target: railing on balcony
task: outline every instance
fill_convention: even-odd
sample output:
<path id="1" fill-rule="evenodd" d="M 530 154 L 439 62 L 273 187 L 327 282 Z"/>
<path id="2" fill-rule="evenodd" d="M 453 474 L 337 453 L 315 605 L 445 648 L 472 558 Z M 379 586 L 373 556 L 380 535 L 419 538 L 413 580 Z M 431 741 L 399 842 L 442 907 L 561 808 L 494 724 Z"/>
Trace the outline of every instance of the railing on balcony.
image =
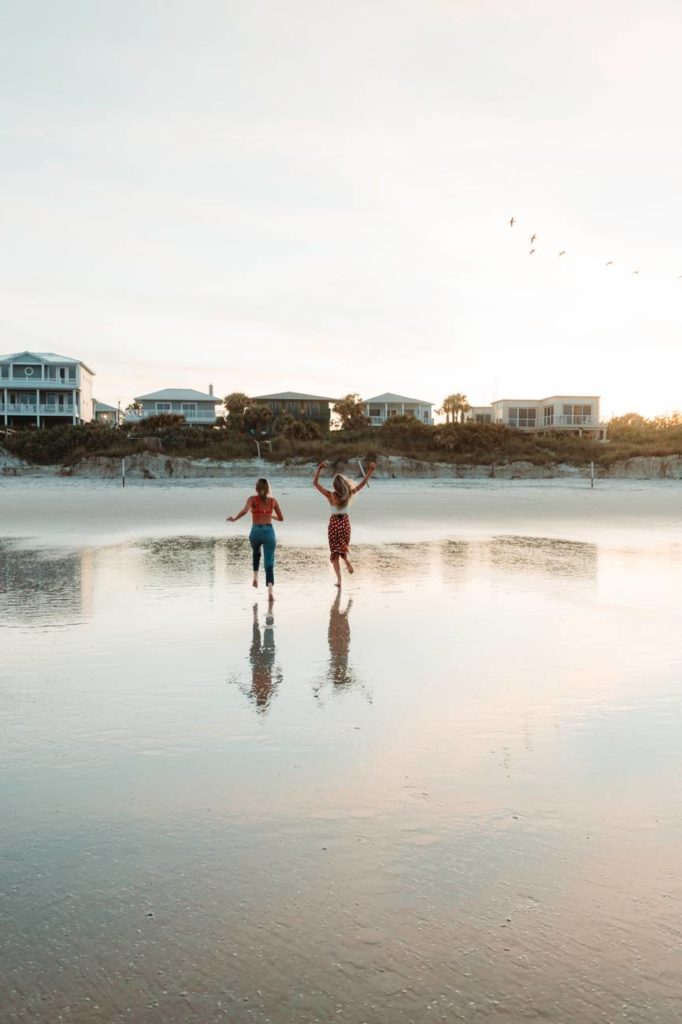
<path id="1" fill-rule="evenodd" d="M 5 413 L 15 415 L 48 415 L 71 416 L 78 410 L 71 404 L 66 405 L 27 403 L 4 403 L 0 402 L 0 413 Z"/>
<path id="2" fill-rule="evenodd" d="M 556 416 L 552 419 L 545 418 L 542 425 L 546 427 L 566 427 L 570 426 L 591 427 L 595 427 L 599 426 L 598 420 L 594 416 L 584 415 L 561 415 Z"/>
<path id="3" fill-rule="evenodd" d="M 145 419 L 159 415 L 179 415 L 184 417 L 188 422 L 198 420 L 214 422 L 216 419 L 216 413 L 211 410 L 166 410 L 159 412 L 152 410 L 144 410 L 141 417 Z"/>

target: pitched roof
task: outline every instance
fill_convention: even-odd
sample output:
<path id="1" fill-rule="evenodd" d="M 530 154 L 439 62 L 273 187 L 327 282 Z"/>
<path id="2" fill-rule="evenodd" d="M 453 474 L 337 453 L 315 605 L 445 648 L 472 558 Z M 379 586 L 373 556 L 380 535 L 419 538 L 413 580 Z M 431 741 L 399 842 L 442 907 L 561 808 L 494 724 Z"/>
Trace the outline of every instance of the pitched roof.
<path id="1" fill-rule="evenodd" d="M 93 398 L 94 411 L 99 412 L 118 412 L 117 408 L 101 402 Z"/>
<path id="2" fill-rule="evenodd" d="M 284 392 L 280 393 L 255 396 L 251 396 L 253 401 L 302 401 L 335 402 L 337 399 L 325 396 L 313 395 L 295 392 Z"/>
<path id="3" fill-rule="evenodd" d="M 195 401 L 212 402 L 219 405 L 222 402 L 221 398 L 190 389 L 186 389 L 166 388 L 159 391 L 140 396 L 135 396 L 135 401 Z"/>
<path id="4" fill-rule="evenodd" d="M 90 373 L 94 375 L 94 372 L 81 360 L 49 352 L 37 352 L 25 350 L 25 351 L 0 356 L 0 362 L 12 362 L 16 361 L 22 357 L 29 356 L 43 363 L 49 364 L 53 363 L 62 364 L 70 364 L 81 365 Z"/>
<path id="5" fill-rule="evenodd" d="M 384 394 L 365 399 L 363 404 L 378 403 L 385 403 L 390 404 L 394 403 L 405 404 L 415 404 L 429 406 L 433 406 L 434 403 L 399 395 L 392 393 L 384 393 Z"/>

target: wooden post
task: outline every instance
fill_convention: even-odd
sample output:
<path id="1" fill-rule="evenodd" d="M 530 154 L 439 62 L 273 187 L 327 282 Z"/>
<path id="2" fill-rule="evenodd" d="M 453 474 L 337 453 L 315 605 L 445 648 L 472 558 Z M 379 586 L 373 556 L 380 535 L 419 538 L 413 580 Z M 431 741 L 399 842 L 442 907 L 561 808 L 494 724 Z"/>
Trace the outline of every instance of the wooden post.
<path id="1" fill-rule="evenodd" d="M 594 488 L 594 463 L 595 462 L 591 461 L 590 466 L 590 478 L 591 488 Z"/>
<path id="2" fill-rule="evenodd" d="M 122 458 L 121 463 L 121 473 L 122 487 L 125 488 L 125 479 L 126 471 L 125 458 Z"/>

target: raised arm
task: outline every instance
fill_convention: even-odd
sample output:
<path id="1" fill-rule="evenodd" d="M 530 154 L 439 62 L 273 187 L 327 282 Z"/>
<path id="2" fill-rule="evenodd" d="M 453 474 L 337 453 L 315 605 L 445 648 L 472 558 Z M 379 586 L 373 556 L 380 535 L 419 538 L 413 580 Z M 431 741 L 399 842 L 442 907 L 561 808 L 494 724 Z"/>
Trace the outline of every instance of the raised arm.
<path id="1" fill-rule="evenodd" d="M 327 463 L 321 462 L 317 467 L 313 479 L 313 486 L 330 501 L 331 497 L 331 492 L 323 487 L 319 482 L 319 478 L 322 470 L 326 467 Z"/>
<path id="2" fill-rule="evenodd" d="M 273 499 L 273 514 L 275 518 L 279 521 L 285 521 L 279 504 L 276 499 Z"/>
<path id="3" fill-rule="evenodd" d="M 251 502 L 252 500 L 250 496 L 242 509 L 234 516 L 230 516 L 226 517 L 226 521 L 230 522 L 234 522 L 241 518 L 248 513 L 251 507 Z"/>
<path id="4" fill-rule="evenodd" d="M 361 489 L 365 487 L 372 475 L 376 468 L 376 463 L 370 463 L 367 471 L 365 475 L 360 483 L 354 486 L 353 493 L 357 493 Z"/>

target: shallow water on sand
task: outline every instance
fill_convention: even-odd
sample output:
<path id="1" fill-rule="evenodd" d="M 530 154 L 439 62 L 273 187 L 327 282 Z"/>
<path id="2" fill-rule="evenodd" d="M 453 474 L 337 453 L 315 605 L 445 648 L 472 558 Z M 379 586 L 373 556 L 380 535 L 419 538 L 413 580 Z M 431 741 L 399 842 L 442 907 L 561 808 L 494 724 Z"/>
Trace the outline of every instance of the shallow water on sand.
<path id="1" fill-rule="evenodd" d="M 0 689 L 3 711 L 0 889 L 4 919 L 0 935 L 4 1020 L 40 1022 L 330 1022 L 510 1021 L 671 1023 L 680 1019 L 682 783 L 680 748 L 682 643 L 678 608 L 682 579 L 680 545 L 590 543 L 516 535 L 385 545 L 377 541 L 355 547 L 356 573 L 337 594 L 324 549 L 281 545 L 278 555 L 278 598 L 270 612 L 264 595 L 249 588 L 247 542 L 185 535 L 73 549 L 0 544 Z"/>

